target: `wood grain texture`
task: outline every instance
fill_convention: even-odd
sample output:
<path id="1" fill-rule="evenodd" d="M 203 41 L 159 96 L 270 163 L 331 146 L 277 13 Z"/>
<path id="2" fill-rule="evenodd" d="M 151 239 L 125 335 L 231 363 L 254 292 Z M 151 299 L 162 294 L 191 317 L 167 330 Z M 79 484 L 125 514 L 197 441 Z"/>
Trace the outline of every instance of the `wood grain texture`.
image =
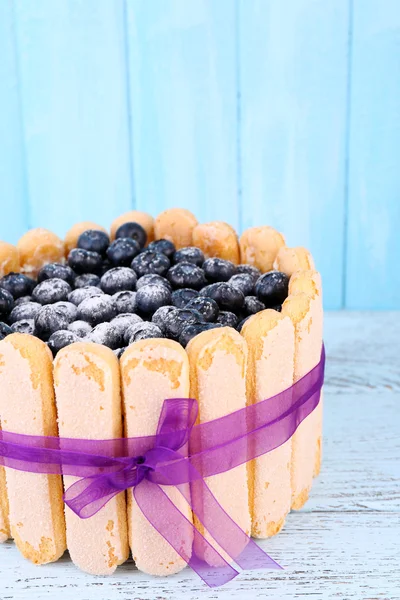
<path id="1" fill-rule="evenodd" d="M 328 357 L 325 396 L 324 460 L 321 476 L 315 482 L 309 502 L 303 510 L 289 514 L 285 527 L 278 536 L 261 542 L 262 547 L 286 568 L 281 572 L 258 571 L 243 573 L 234 581 L 219 589 L 209 590 L 187 569 L 172 578 L 152 578 L 136 571 L 132 562 L 120 567 L 114 576 L 93 578 L 77 571 L 67 556 L 54 565 L 37 568 L 22 560 L 11 541 L 0 547 L 0 600 L 44 600 L 55 597 L 65 600 L 134 600 L 175 599 L 196 600 L 200 597 L 212 600 L 241 600 L 245 598 L 339 600 L 400 600 L 400 578 L 399 566 L 400 544 L 400 443 L 398 434 L 400 423 L 400 377 L 396 342 L 400 336 L 400 313 L 339 313 L 326 314 L 326 344 Z"/>

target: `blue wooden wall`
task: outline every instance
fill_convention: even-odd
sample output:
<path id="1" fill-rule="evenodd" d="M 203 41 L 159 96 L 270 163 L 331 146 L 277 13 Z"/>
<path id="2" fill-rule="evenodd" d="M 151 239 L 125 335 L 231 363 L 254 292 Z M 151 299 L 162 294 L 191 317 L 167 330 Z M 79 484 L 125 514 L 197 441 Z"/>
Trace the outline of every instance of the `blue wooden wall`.
<path id="1" fill-rule="evenodd" d="M 44 226 L 62 235 L 74 222 L 90 218 L 107 226 L 115 216 L 133 207 L 156 214 L 166 207 L 181 206 L 192 209 L 200 220 L 224 219 L 240 230 L 255 224 L 271 224 L 284 232 L 289 245 L 303 244 L 311 249 L 324 278 L 325 300 L 327 308 L 400 308 L 400 1 L 394 0 L 0 0 L 0 238 L 13 242 L 29 227 Z"/>

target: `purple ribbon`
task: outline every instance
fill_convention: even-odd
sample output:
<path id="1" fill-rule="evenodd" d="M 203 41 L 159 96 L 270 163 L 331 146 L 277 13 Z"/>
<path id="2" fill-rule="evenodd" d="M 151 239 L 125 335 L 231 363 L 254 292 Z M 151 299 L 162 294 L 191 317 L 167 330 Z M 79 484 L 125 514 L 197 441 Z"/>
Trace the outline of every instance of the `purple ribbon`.
<path id="1" fill-rule="evenodd" d="M 106 440 L 89 440 L 25 435 L 0 431 L 0 465 L 22 471 L 82 477 L 65 491 L 64 502 L 81 518 L 90 518 L 116 495 L 131 488 L 137 503 L 146 518 L 198 575 L 211 587 L 222 585 L 236 576 L 238 572 L 180 511 L 170 499 L 161 486 L 173 485 L 180 491 L 203 527 L 232 561 L 245 570 L 281 567 L 258 546 L 228 515 L 207 486 L 203 479 L 222 473 L 267 453 L 280 446 L 290 439 L 299 425 L 318 405 L 324 377 L 325 353 L 323 347 L 320 362 L 308 373 L 291 387 L 272 397 L 215 420 L 195 425 L 198 413 L 197 401 L 189 398 L 166 399 L 163 404 L 156 435 L 143 437 Z M 207 554 L 207 564 L 194 553 L 187 553 L 182 542 L 182 532 L 190 528 L 200 555 Z M 188 483 L 195 483 L 197 492 L 190 495 Z"/>

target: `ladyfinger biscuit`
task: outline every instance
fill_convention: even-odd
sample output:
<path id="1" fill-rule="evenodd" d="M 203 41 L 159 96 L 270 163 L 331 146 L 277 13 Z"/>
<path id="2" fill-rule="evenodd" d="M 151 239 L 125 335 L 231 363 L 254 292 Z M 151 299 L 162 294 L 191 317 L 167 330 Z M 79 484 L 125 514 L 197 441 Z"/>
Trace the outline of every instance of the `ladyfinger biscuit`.
<path id="1" fill-rule="evenodd" d="M 130 437 L 152 435 L 156 433 L 160 413 L 164 400 L 168 398 L 180 398 L 189 396 L 189 365 L 186 353 L 177 342 L 164 339 L 150 339 L 136 342 L 125 351 L 121 359 L 121 365 L 125 420 L 125 436 Z M 129 539 L 133 557 L 138 569 L 153 575 L 166 575 L 176 573 L 185 567 L 186 563 L 181 557 L 145 518 L 135 500 L 131 491 L 128 491 L 128 500 Z M 172 486 L 162 486 L 169 497 L 190 522 L 192 522 L 192 512 L 179 490 Z M 193 534 L 189 525 L 187 529 L 182 531 L 182 542 L 185 554 L 190 557 L 192 552 Z"/>
<path id="2" fill-rule="evenodd" d="M 228 223 L 217 221 L 197 225 L 194 229 L 192 243 L 203 251 L 206 258 L 213 257 L 218 257 L 224 259 L 229 260 L 235 264 L 239 264 L 240 260 L 240 252 L 237 233 Z"/>
<path id="3" fill-rule="evenodd" d="M 295 348 L 294 381 L 297 381 L 318 364 L 321 356 L 321 346 L 322 316 L 318 304 L 318 300 L 305 292 L 298 292 L 289 295 L 282 306 L 282 314 L 291 318 L 295 328 Z M 311 488 L 315 466 L 317 442 L 320 435 L 320 422 L 321 418 L 318 410 L 314 410 L 299 426 L 292 438 L 292 457 L 291 474 L 292 496 L 292 509 L 300 509 L 306 502 Z"/>
<path id="4" fill-rule="evenodd" d="M 248 344 L 249 354 L 247 381 L 247 403 L 252 404 L 271 397 L 290 387 L 293 383 L 295 338 L 293 325 L 290 319 L 273 310 L 268 309 L 256 314 L 246 322 L 241 331 Z M 290 439 L 279 447 L 264 455 L 248 463 L 249 495 L 252 518 L 252 537 L 265 538 L 277 534 L 283 526 L 291 505 L 291 459 L 292 445 Z"/>
<path id="5" fill-rule="evenodd" d="M 202 332 L 190 341 L 187 347 L 190 365 L 191 397 L 197 398 L 199 409 L 199 422 L 203 423 L 229 414 L 246 406 L 247 344 L 243 337 L 231 327 L 226 327 Z M 251 531 L 251 521 L 247 472 L 246 464 L 242 464 L 228 471 L 205 479 L 206 483 L 218 501 L 233 520 L 249 535 Z M 194 543 L 195 551 L 198 556 L 213 566 L 211 557 Z M 195 517 L 195 524 L 198 530 L 215 546 L 209 534 Z M 192 494 L 200 493 L 195 481 L 192 485 Z"/>
<path id="6" fill-rule="evenodd" d="M 93 222 L 87 221 L 83 222 L 80 222 L 71 227 L 65 236 L 64 242 L 65 246 L 66 257 L 72 249 L 77 247 L 77 243 L 79 238 L 82 233 L 88 230 L 92 230 L 101 231 L 107 233 L 106 229 L 99 225 Z"/>
<path id="7" fill-rule="evenodd" d="M 298 247 L 290 248 L 286 246 L 282 246 L 278 252 L 274 264 L 274 269 L 284 273 L 290 277 L 295 271 L 303 270 L 314 269 L 314 261 L 310 252 L 305 247 Z"/>
<path id="8" fill-rule="evenodd" d="M 0 241 L 0 278 L 12 272 L 19 272 L 20 266 L 20 261 L 19 252 L 17 248 L 11 244 L 4 242 Z"/>
<path id="9" fill-rule="evenodd" d="M 64 243 L 57 235 L 50 231 L 43 228 L 37 228 L 29 231 L 21 237 L 17 244 L 20 255 L 20 270 L 24 273 L 35 276 L 43 265 L 54 262 L 59 263 L 65 262 L 65 250 Z"/>
<path id="10" fill-rule="evenodd" d="M 118 361 L 111 350 L 106 347 L 92 343 L 79 342 L 62 349 L 58 354 L 54 363 L 54 377 L 60 437 L 90 439 L 107 439 L 120 438 L 122 434 L 122 417 L 120 387 L 120 377 Z M 118 566 L 127 560 L 129 552 L 127 534 L 126 504 L 124 492 L 111 499 L 98 513 L 88 519 L 82 520 L 66 506 L 65 510 L 67 539 L 67 544 L 72 560 L 81 570 L 94 575 L 108 575 L 113 573 Z M 78 479 L 71 476 L 64 476 L 64 485 L 66 489 Z"/>
<path id="11" fill-rule="evenodd" d="M 54 397 L 51 353 L 43 342 L 31 335 L 15 333 L 8 336 L 0 343 L 0 414 L 3 428 L 14 433 L 43 436 L 57 436 L 57 427 Z M 44 564 L 59 560 L 66 548 L 64 512 L 63 505 L 61 476 L 23 472 L 6 467 L 6 479 L 9 504 L 9 511 L 11 535 L 23 556 L 36 564 Z"/>
<path id="12" fill-rule="evenodd" d="M 263 272 L 267 272 L 271 270 L 278 252 L 281 247 L 285 245 L 285 241 L 283 235 L 269 226 L 248 228 L 242 235 L 240 239 L 241 262 L 251 264 L 258 268 Z"/>
<path id="13" fill-rule="evenodd" d="M 172 242 L 177 249 L 192 245 L 192 232 L 198 223 L 196 218 L 190 211 L 185 209 L 173 208 L 160 213 L 155 220 L 154 225 L 155 239 L 166 239 Z"/>
<path id="14" fill-rule="evenodd" d="M 115 240 L 115 235 L 118 228 L 125 223 L 132 222 L 138 223 L 140 225 L 144 228 L 147 234 L 147 244 L 154 240 L 154 220 L 152 216 L 144 212 L 134 210 L 127 212 L 117 218 L 112 222 L 110 230 L 111 240 Z"/>
<path id="15" fill-rule="evenodd" d="M 4 542 L 10 537 L 9 518 L 9 507 L 7 491 L 6 484 L 6 476 L 4 467 L 0 467 L 0 543 Z"/>

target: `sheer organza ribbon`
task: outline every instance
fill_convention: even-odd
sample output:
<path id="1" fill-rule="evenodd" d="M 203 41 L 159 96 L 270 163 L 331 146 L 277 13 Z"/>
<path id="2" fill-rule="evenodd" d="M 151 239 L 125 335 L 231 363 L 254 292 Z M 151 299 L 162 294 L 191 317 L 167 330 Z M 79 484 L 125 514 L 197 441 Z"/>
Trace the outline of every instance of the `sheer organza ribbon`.
<path id="1" fill-rule="evenodd" d="M 64 500 L 68 507 L 82 519 L 93 516 L 118 493 L 132 488 L 134 497 L 143 514 L 151 524 L 210 587 L 222 585 L 239 573 L 232 565 L 233 560 L 241 569 L 281 568 L 230 517 L 212 493 L 205 480 L 265 454 L 284 444 L 294 434 L 300 423 L 318 406 L 324 375 L 325 353 L 323 348 L 320 362 L 293 386 L 272 397 L 215 420 L 196 425 L 198 409 L 196 400 L 188 398 L 166 399 L 163 404 L 156 435 L 143 437 L 106 440 L 88 440 L 24 435 L 0 431 L 0 465 L 25 472 L 70 475 L 81 478 L 66 490 Z M 168 497 L 164 486 L 176 486 L 201 524 L 200 528 L 195 527 Z"/>

